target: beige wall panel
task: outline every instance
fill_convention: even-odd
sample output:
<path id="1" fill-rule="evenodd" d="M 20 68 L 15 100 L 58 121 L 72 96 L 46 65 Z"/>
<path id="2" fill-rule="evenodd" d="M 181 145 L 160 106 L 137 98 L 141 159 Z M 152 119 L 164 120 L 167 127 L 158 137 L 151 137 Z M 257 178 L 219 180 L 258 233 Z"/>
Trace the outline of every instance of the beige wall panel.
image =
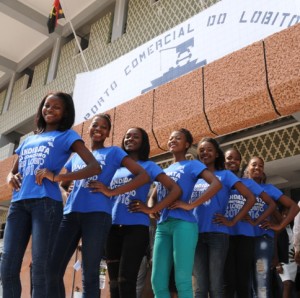
<path id="1" fill-rule="evenodd" d="M 206 66 L 204 71 L 205 91 L 205 108 L 212 130 L 219 135 L 226 134 L 275 119 L 277 115 L 274 110 L 267 89 L 265 67 L 262 42 L 258 42 L 231 54 Z"/>
<path id="2" fill-rule="evenodd" d="M 288 115 L 300 111 L 300 30 L 300 24 L 298 24 L 289 28 L 266 39 L 265 41 L 268 76 L 270 88 L 277 109 L 282 116 Z"/>
<path id="3" fill-rule="evenodd" d="M 124 135 L 129 128 L 134 127 L 140 127 L 146 130 L 149 136 L 150 146 L 151 149 L 150 156 L 164 152 L 158 148 L 155 138 L 152 132 L 153 108 L 153 91 L 151 91 L 134 99 L 117 107 L 116 111 L 114 135 L 114 144 L 121 147 L 122 140 Z"/>
<path id="4" fill-rule="evenodd" d="M 203 91 L 202 86 L 202 69 L 200 68 L 188 74 L 157 88 L 154 94 L 154 113 L 153 124 L 154 132 L 157 138 L 159 146 L 167 151 L 167 141 L 171 132 L 182 127 L 190 130 L 194 137 L 195 142 L 199 141 L 204 136 L 211 135 L 210 131 L 203 113 L 202 96 Z"/>

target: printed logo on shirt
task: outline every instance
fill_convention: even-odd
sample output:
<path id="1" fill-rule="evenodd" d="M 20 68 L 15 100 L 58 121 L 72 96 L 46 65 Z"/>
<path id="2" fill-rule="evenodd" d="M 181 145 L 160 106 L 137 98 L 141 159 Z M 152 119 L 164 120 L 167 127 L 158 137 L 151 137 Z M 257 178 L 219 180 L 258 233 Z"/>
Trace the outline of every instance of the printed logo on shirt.
<path id="1" fill-rule="evenodd" d="M 266 205 L 264 201 L 259 197 L 256 197 L 256 202 L 255 204 L 249 212 L 248 212 L 251 217 L 252 218 L 256 219 L 257 218 L 264 212 Z"/>
<path id="2" fill-rule="evenodd" d="M 193 202 L 199 198 L 207 189 L 209 186 L 209 184 L 204 181 L 201 183 L 197 183 L 194 188 L 191 197 L 191 202 Z M 204 206 L 209 206 L 211 203 L 211 199 L 210 199 L 202 204 Z"/>
<path id="3" fill-rule="evenodd" d="M 181 175 L 181 173 L 184 174 L 184 173 L 183 171 L 179 172 L 175 171 L 177 172 L 167 172 L 166 174 L 172 179 L 176 182 L 180 179 Z"/>
<path id="4" fill-rule="evenodd" d="M 118 195 L 116 199 L 117 203 L 119 203 L 123 204 L 127 206 L 130 204 L 131 200 L 132 197 L 133 199 L 136 195 L 136 191 L 134 190 L 131 191 L 123 194 Z"/>
<path id="5" fill-rule="evenodd" d="M 157 184 L 157 199 L 158 201 L 162 201 L 163 198 L 166 197 L 167 193 L 168 195 L 168 191 L 160 182 L 158 183 Z"/>
<path id="6" fill-rule="evenodd" d="M 53 137 L 49 137 L 50 140 L 48 142 L 48 146 L 53 148 L 54 146 L 54 142 L 55 138 Z"/>
<path id="7" fill-rule="evenodd" d="M 241 194 L 232 194 L 230 196 L 226 211 L 225 216 L 225 217 L 232 218 L 236 216 L 239 212 L 242 207 L 243 207 L 246 200 Z"/>
<path id="8" fill-rule="evenodd" d="M 132 190 L 132 191 L 121 194 L 116 197 L 116 198 L 117 203 L 126 204 L 124 205 L 129 205 L 132 197 L 133 199 L 136 195 L 136 190 Z M 132 177 L 120 177 L 122 178 L 117 178 L 112 181 L 111 184 L 110 188 L 114 189 L 127 183 L 132 180 Z"/>
<path id="9" fill-rule="evenodd" d="M 50 149 L 49 147 L 44 145 L 39 145 L 41 146 L 37 146 L 23 149 L 19 157 L 19 170 L 22 174 L 23 178 L 26 176 L 31 175 L 36 175 L 37 170 L 41 168 L 45 163 L 45 159 L 47 158 L 50 153 Z"/>
<path id="10" fill-rule="evenodd" d="M 106 154 L 101 154 L 97 155 L 97 158 L 96 158 L 101 167 L 104 166 L 106 166 Z"/>
<path id="11" fill-rule="evenodd" d="M 76 187 L 89 188 L 89 182 L 93 181 L 97 181 L 98 179 L 98 175 L 94 175 L 94 176 L 86 178 L 87 179 L 76 180 L 74 183 L 74 184 Z"/>

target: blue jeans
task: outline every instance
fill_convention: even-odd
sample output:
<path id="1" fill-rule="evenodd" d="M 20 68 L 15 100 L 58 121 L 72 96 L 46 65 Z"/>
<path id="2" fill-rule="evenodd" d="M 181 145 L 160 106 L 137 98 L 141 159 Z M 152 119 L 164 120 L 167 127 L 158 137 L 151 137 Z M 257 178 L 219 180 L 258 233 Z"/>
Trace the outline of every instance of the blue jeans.
<path id="1" fill-rule="evenodd" d="M 209 298 L 218 298 L 223 297 L 223 276 L 225 263 L 228 249 L 229 245 L 229 235 L 222 233 L 214 233 L 200 233 L 198 239 L 195 256 L 194 268 L 193 272 L 195 279 L 194 298 L 207 298 L 209 293 Z"/>
<path id="2" fill-rule="evenodd" d="M 178 292 L 178 297 L 183 298 L 192 298 L 193 294 L 192 289 L 192 274 L 195 250 L 198 236 L 198 229 L 197 224 L 177 219 L 169 219 L 162 223 L 158 224 L 155 237 L 153 253 L 153 264 L 151 281 L 154 292 L 156 298 L 170 298 L 169 287 L 169 278 L 173 263 L 174 265 L 175 277 L 175 281 Z"/>
<path id="3" fill-rule="evenodd" d="M 28 199 L 11 203 L 7 219 L 4 236 L 4 246 L 1 264 L 1 275 L 3 286 L 3 297 L 8 298 L 19 298 L 21 295 L 21 290 L 20 273 L 23 257 L 31 235 L 32 237 L 32 284 L 33 288 L 32 297 L 37 298 L 45 297 L 46 289 L 46 270 L 49 264 L 49 257 L 58 229 L 62 216 L 63 207 L 62 203 L 49 198 L 43 198 L 39 199 Z"/>
<path id="4" fill-rule="evenodd" d="M 99 298 L 100 294 L 99 285 L 99 266 L 104 253 L 104 248 L 109 230 L 111 226 L 111 215 L 103 212 L 91 212 L 87 213 L 74 212 L 64 215 L 58 233 L 50 260 L 48 284 L 48 293 L 46 297 L 57 298 L 65 298 L 65 291 L 63 279 L 65 271 L 69 262 L 77 247 L 80 239 L 82 239 L 82 272 L 83 298 Z"/>
<path id="5" fill-rule="evenodd" d="M 274 250 L 274 238 L 267 235 L 264 235 L 259 237 L 255 237 L 254 269 L 253 272 L 254 275 L 253 280 L 253 298 L 270 298 L 270 288 L 271 270 L 271 266 Z"/>

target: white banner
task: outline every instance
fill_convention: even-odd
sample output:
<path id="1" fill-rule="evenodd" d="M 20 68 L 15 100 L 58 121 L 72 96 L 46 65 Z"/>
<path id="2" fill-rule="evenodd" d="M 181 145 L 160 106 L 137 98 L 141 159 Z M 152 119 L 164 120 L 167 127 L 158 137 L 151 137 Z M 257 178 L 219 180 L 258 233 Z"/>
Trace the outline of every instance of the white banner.
<path id="1" fill-rule="evenodd" d="M 235 51 L 300 22 L 300 0 L 223 0 L 198 14 L 181 24 L 155 38 L 99 69 L 89 72 L 77 74 L 73 96 L 76 110 L 76 125 L 92 117 L 96 114 L 106 111 L 112 108 L 173 79 Z"/>

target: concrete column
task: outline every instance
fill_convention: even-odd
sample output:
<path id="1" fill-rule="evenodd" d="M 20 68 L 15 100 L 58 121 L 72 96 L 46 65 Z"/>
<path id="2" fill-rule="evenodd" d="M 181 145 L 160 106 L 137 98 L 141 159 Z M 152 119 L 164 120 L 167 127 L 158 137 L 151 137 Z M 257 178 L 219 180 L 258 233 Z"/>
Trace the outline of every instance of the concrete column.
<path id="1" fill-rule="evenodd" d="M 111 40 L 112 42 L 120 37 L 121 37 L 124 32 L 125 25 L 127 20 L 128 6 L 128 4 L 129 0 L 116 0 L 115 8 L 114 13 L 114 18 L 112 31 L 112 35 Z"/>
<path id="2" fill-rule="evenodd" d="M 50 62 L 47 79 L 46 83 L 48 84 L 54 80 L 56 76 L 57 69 L 60 53 L 62 42 L 62 37 L 58 37 L 57 39 L 56 37 L 55 43 L 53 48 Z"/>
<path id="3" fill-rule="evenodd" d="M 13 72 L 8 86 L 6 95 L 3 107 L 3 113 L 7 112 L 8 110 L 12 95 L 14 84 L 14 83 L 16 79 L 16 72 Z"/>

